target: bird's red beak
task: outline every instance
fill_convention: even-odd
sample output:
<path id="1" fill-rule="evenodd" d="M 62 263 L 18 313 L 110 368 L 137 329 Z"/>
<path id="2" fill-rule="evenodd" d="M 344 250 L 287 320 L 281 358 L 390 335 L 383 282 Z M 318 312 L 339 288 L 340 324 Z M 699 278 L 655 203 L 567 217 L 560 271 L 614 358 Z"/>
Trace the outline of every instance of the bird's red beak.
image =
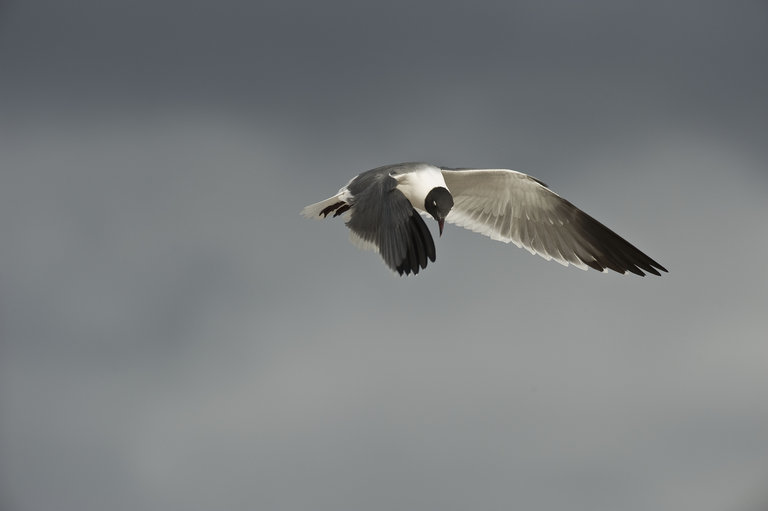
<path id="1" fill-rule="evenodd" d="M 440 236 L 442 236 L 444 225 L 444 219 L 440 219 L 438 220 L 439 230 Z"/>

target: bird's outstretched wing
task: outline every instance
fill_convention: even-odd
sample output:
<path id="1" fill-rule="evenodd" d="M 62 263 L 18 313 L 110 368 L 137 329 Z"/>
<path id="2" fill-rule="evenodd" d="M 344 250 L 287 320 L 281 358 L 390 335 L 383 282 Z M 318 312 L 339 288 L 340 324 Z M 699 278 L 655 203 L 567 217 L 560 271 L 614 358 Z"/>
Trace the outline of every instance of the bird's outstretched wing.
<path id="1" fill-rule="evenodd" d="M 387 265 L 399 274 L 417 274 L 421 268 L 426 268 L 429 259 L 434 262 L 436 258 L 435 247 L 432 237 L 423 219 L 415 210 L 405 195 L 396 188 L 398 182 L 387 173 L 363 174 L 351 181 L 347 188 L 351 192 L 349 218 L 346 224 L 360 245 L 375 245 Z"/>
<path id="2" fill-rule="evenodd" d="M 547 259 L 553 259 L 566 266 L 570 264 L 586 270 L 588 266 L 600 271 L 612 270 L 623 274 L 629 272 L 642 276 L 647 272 L 656 275 L 666 269 L 611 230 L 558 195 L 541 182 L 523 173 L 505 169 L 442 169 L 444 179 L 454 199 L 454 205 L 446 221 L 482 234 L 496 240 L 513 243 Z"/>

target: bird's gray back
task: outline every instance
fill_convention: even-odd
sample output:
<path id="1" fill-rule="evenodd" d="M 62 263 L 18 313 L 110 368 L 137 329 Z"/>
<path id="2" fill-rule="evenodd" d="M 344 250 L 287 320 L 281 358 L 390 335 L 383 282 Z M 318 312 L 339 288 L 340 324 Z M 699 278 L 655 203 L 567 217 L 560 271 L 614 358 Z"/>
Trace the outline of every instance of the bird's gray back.
<path id="1" fill-rule="evenodd" d="M 381 166 L 361 173 L 352 180 L 347 187 L 353 196 L 358 194 L 370 187 L 377 187 L 382 186 L 386 189 L 391 184 L 393 189 L 398 183 L 390 176 L 412 172 L 419 169 L 426 164 L 418 162 L 406 162 Z"/>

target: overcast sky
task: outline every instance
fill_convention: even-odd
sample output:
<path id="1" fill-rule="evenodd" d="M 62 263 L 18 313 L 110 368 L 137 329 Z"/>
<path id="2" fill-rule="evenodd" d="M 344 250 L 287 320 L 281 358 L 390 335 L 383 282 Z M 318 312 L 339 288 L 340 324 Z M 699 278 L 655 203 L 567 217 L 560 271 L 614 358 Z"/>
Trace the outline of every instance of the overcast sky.
<path id="1" fill-rule="evenodd" d="M 768 265 L 768 3 L 761 0 L 709 1 L 343 2 L 16 0 L 0 5 L 0 508 L 13 511 L 258 510 L 306 511 L 481 510 L 762 511 L 768 503 Z M 567 268 L 450 225 L 437 241 L 437 261 L 416 277 L 398 278 L 375 255 L 349 245 L 343 221 L 307 221 L 298 214 L 304 205 L 325 199 L 357 173 L 383 164 L 416 160 L 451 166 L 506 167 L 530 173 L 638 246 L 671 271 L 662 277 L 641 278 Z"/>

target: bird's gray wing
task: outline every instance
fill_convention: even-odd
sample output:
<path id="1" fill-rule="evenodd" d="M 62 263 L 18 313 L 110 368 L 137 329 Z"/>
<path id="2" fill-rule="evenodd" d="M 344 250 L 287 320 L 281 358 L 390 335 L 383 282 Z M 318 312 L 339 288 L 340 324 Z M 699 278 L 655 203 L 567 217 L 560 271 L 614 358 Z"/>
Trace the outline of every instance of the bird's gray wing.
<path id="1" fill-rule="evenodd" d="M 447 186 L 454 198 L 454 205 L 446 220 L 451 223 L 483 234 L 495 240 L 513 243 L 548 260 L 552 259 L 566 266 L 570 264 L 586 270 L 588 266 L 601 272 L 610 269 L 622 274 L 628 271 L 641 276 L 646 272 L 657 275 L 666 269 L 611 230 L 558 195 L 541 182 L 523 173 L 505 169 L 464 169 L 460 170 L 442 169 Z"/>
<path id="2" fill-rule="evenodd" d="M 428 260 L 435 261 L 436 255 L 433 239 L 423 219 L 414 209 L 405 195 L 396 188 L 398 182 L 386 172 L 375 172 L 369 171 L 355 178 L 347 187 L 351 193 L 349 217 L 346 223 L 356 238 L 366 244 L 375 246 L 388 266 L 401 275 L 410 273 L 417 274 L 421 268 L 426 268 Z"/>

